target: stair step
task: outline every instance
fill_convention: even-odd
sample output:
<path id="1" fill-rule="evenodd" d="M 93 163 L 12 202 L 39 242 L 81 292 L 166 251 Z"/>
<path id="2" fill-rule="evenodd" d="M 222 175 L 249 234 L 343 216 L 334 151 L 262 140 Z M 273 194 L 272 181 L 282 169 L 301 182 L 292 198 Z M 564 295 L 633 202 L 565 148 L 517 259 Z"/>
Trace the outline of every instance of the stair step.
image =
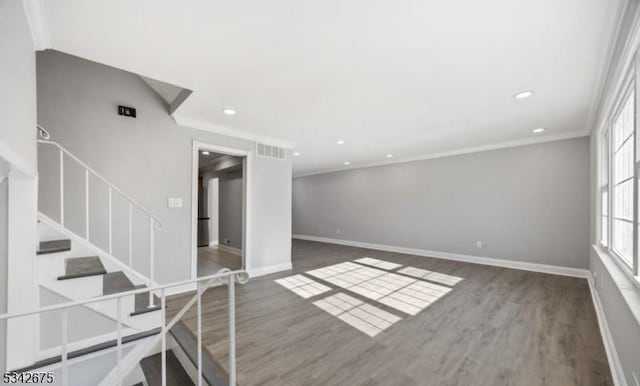
<path id="1" fill-rule="evenodd" d="M 65 261 L 65 275 L 58 277 L 58 280 L 65 280 L 90 276 L 103 275 L 107 273 L 105 268 L 98 256 L 92 256 L 90 257 L 83 257 L 67 258 Z"/>
<path id="2" fill-rule="evenodd" d="M 135 289 L 136 287 L 125 274 L 124 272 L 120 271 L 106 273 L 103 277 L 103 295 L 108 295 L 123 292 L 129 291 Z"/>
<path id="3" fill-rule="evenodd" d="M 97 352 L 115 347 L 117 347 L 117 340 L 113 339 L 105 342 L 100 343 L 84 348 L 69 352 L 68 355 L 68 359 L 78 358 L 83 356 L 93 354 Z M 61 362 L 62 360 L 61 356 L 57 355 L 52 357 L 40 360 L 36 362 L 32 365 L 15 370 L 17 373 L 30 372 Z M 125 344 L 150 337 L 161 333 L 162 329 L 160 327 L 137 333 L 123 337 L 122 343 Z"/>
<path id="4" fill-rule="evenodd" d="M 181 320 L 170 329 L 170 332 L 182 350 L 197 369 L 197 339 Z M 227 370 L 214 360 L 203 349 L 202 362 L 202 368 L 203 378 L 210 386 L 228 386 L 229 382 Z"/>
<path id="5" fill-rule="evenodd" d="M 135 294 L 135 308 L 134 312 L 130 313 L 130 316 L 134 316 L 146 313 L 155 311 L 160 310 L 161 306 L 159 296 L 153 295 L 153 299 L 154 306 L 149 308 L 149 297 L 148 293 Z M 137 289 L 147 288 L 147 285 L 139 285 L 134 287 Z"/>
<path id="6" fill-rule="evenodd" d="M 39 249 L 37 252 L 38 255 L 55 253 L 62 252 L 71 251 L 71 240 L 67 239 L 63 239 L 59 240 L 46 241 L 40 242 Z"/>
<path id="7" fill-rule="evenodd" d="M 166 353 L 166 386 L 181 386 L 194 385 L 191 379 L 182 366 L 172 350 L 168 350 Z M 161 353 L 159 353 L 145 358 L 140 363 L 140 365 L 144 374 L 148 385 L 151 386 L 162 386 Z"/>

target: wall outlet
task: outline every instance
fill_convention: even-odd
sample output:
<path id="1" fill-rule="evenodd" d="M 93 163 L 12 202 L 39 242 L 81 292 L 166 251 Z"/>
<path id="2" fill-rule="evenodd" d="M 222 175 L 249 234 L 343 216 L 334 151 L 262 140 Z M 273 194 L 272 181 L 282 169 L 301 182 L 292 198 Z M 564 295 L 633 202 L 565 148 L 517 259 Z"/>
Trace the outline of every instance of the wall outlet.
<path id="1" fill-rule="evenodd" d="M 341 229 L 337 228 L 339 229 L 336 229 L 336 234 L 339 234 L 337 235 L 341 234 Z"/>
<path id="2" fill-rule="evenodd" d="M 230 239 L 224 239 L 224 243 L 226 244 L 230 244 L 231 240 L 230 242 Z"/>
<path id="3" fill-rule="evenodd" d="M 180 198 L 169 198 L 168 201 L 168 207 L 171 208 L 181 208 L 183 205 L 183 200 Z"/>
<path id="4" fill-rule="evenodd" d="M 476 241 L 476 247 L 479 248 L 484 248 L 486 245 L 481 241 Z"/>

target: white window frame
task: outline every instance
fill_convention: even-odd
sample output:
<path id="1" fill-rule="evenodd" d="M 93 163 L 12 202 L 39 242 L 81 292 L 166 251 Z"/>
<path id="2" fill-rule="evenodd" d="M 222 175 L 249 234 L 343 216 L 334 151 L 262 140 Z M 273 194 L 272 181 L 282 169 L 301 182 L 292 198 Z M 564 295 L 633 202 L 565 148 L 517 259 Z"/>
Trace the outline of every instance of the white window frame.
<path id="1" fill-rule="evenodd" d="M 599 189 L 600 195 L 598 199 L 600 203 L 599 213 L 598 244 L 609 253 L 626 274 L 632 277 L 635 283 L 640 286 L 640 280 L 638 276 L 639 264 L 639 242 L 638 238 L 639 234 L 638 183 L 640 176 L 640 163 L 638 151 L 639 140 L 638 136 L 640 129 L 638 124 L 639 98 L 638 93 L 640 89 L 637 77 L 633 73 L 628 76 L 616 98 L 616 101 L 604 128 L 599 135 L 598 139 L 602 145 L 600 149 L 604 150 L 606 145 L 607 151 L 602 151 L 598 160 L 599 170 L 603 170 L 603 163 L 607 162 L 607 178 L 606 182 L 599 178 Z M 614 212 L 615 198 L 613 193 L 614 183 L 614 140 L 613 125 L 621 113 L 629 96 L 634 91 L 634 139 L 633 144 L 634 164 L 633 187 L 633 250 L 631 264 L 613 249 L 614 241 Z M 607 244 L 603 243 L 601 231 L 603 218 L 602 203 L 602 194 L 606 189 L 608 198 L 607 207 Z M 631 70 L 635 73 L 635 67 Z"/>

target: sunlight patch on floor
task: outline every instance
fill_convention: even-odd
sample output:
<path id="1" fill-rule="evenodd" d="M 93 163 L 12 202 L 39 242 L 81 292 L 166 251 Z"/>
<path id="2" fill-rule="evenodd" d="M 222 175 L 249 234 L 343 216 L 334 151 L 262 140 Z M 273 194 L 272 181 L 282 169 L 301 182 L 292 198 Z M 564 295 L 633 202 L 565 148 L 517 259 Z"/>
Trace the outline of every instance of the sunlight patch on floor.
<path id="1" fill-rule="evenodd" d="M 417 314 L 451 291 L 464 278 L 413 267 L 403 267 L 399 264 L 366 257 L 352 261 L 336 264 L 308 271 L 305 274 L 361 297 L 357 298 L 342 292 L 317 300 L 313 304 L 372 337 L 383 331 L 401 319 L 403 319 L 371 304 L 383 305 L 412 316 Z M 275 280 L 279 284 L 306 299 L 333 290 L 328 286 L 317 282 L 301 274 Z M 359 300 L 363 298 L 369 299 L 371 302 Z"/>
<path id="2" fill-rule="evenodd" d="M 327 292 L 332 289 L 314 281 L 302 275 L 295 275 L 288 277 L 284 278 L 275 280 L 275 282 L 297 294 L 305 299 L 311 297 Z"/>
<path id="3" fill-rule="evenodd" d="M 357 329 L 372 337 L 385 330 L 395 323 L 401 320 L 401 318 L 343 293 L 338 293 L 317 301 L 313 304 Z"/>

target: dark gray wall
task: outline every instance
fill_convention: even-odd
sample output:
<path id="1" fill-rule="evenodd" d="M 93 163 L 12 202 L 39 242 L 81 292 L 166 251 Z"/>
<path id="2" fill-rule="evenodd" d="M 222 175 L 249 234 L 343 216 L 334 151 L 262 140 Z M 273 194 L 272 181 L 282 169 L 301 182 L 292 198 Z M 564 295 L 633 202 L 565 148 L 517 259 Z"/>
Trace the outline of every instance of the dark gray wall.
<path id="1" fill-rule="evenodd" d="M 219 176 L 219 214 L 220 218 L 219 227 L 219 243 L 222 245 L 227 245 L 238 249 L 242 249 L 242 221 L 243 211 L 242 207 L 243 199 L 243 181 L 242 170 L 238 170 L 230 173 L 221 173 Z M 225 239 L 229 239 L 229 243 L 225 243 Z"/>
<path id="2" fill-rule="evenodd" d="M 293 233 L 298 234 L 511 260 L 587 269 L 589 262 L 589 149 L 588 138 L 573 139 L 414 162 L 402 163 L 296 178 L 293 184 Z M 482 241 L 487 247 L 480 249 L 476 248 L 476 241 Z"/>
<path id="3" fill-rule="evenodd" d="M 183 280 L 189 277 L 191 266 L 191 245 L 192 141 L 196 140 L 212 144 L 255 151 L 255 143 L 176 125 L 166 110 L 165 102 L 137 75 L 54 51 L 38 52 L 37 61 L 39 122 L 51 132 L 52 138 L 109 179 L 160 218 L 167 227 L 156 236 L 156 277 L 159 282 Z M 252 194 L 248 199 L 253 211 L 249 224 L 251 243 L 255 248 L 248 260 L 252 269 L 290 263 L 291 209 L 291 161 L 277 161 L 256 157 L 251 170 Z M 57 161 L 55 155 L 40 151 L 38 160 L 41 173 L 40 208 L 56 219 L 59 205 Z M 66 215 L 70 226 L 84 235 L 82 172 L 71 168 L 64 173 L 71 187 L 66 198 Z M 106 190 L 99 191 L 100 185 L 96 183 L 93 188 L 91 225 L 92 241 L 104 246 L 106 242 Z M 124 252 L 127 238 L 126 208 L 121 201 L 114 201 L 115 252 Z M 134 220 L 136 229 L 141 232 L 140 245 L 134 246 L 136 266 L 143 273 L 147 273 L 148 246 L 144 245 L 146 227 L 140 218 Z M 117 116 L 118 104 L 137 107 L 138 119 Z M 183 198 L 184 207 L 171 209 L 166 206 L 168 197 Z"/>

